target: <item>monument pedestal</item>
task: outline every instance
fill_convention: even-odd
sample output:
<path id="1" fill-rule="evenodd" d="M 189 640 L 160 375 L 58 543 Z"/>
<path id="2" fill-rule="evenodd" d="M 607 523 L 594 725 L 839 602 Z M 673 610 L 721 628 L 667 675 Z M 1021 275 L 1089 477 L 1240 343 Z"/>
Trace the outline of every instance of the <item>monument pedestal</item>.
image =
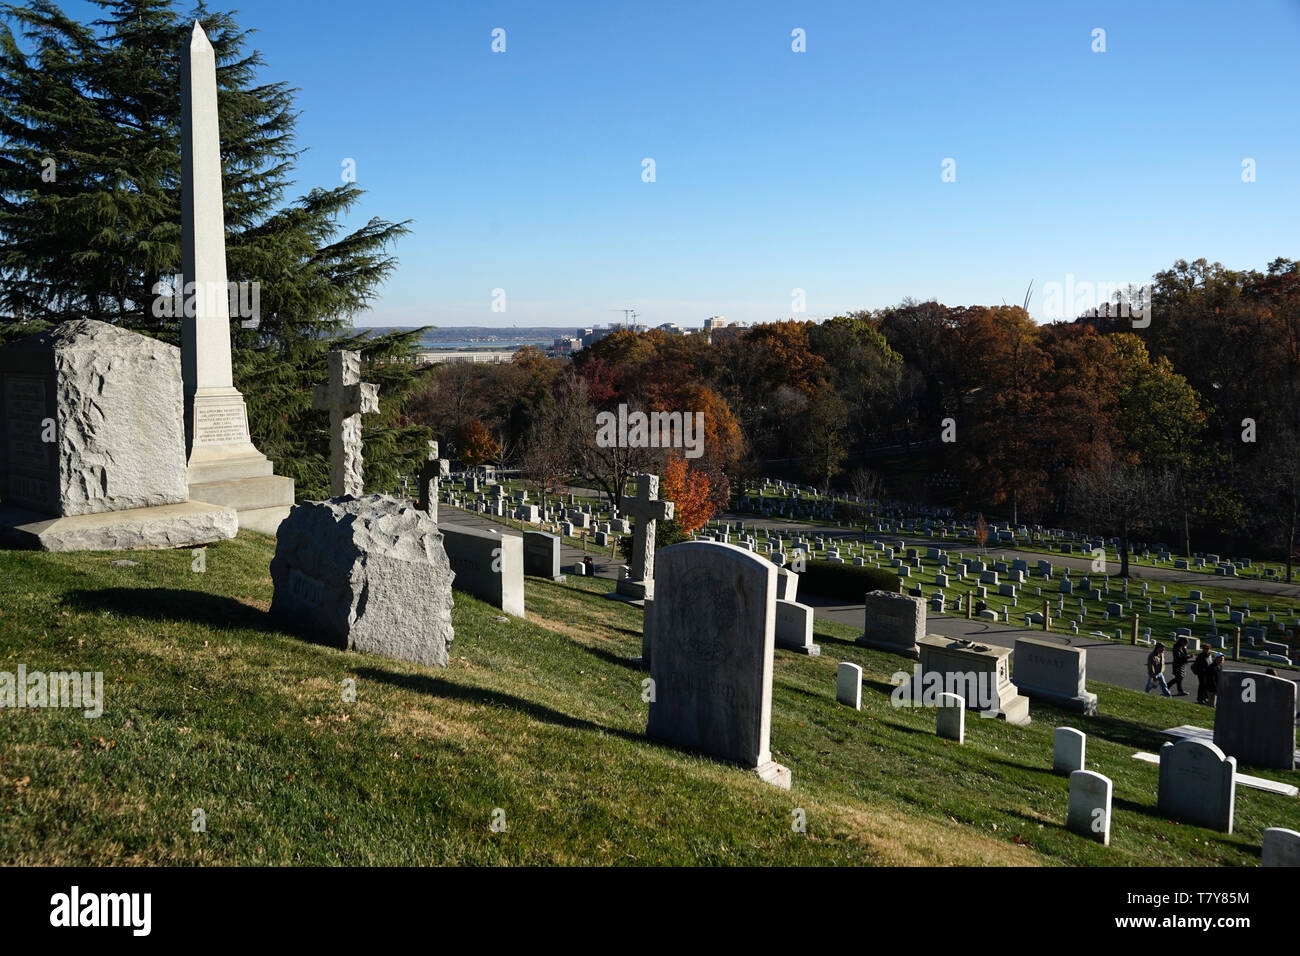
<path id="1" fill-rule="evenodd" d="M 246 407 L 242 394 L 233 387 L 201 389 L 186 399 L 186 418 L 190 450 L 187 472 L 190 498 L 233 509 L 238 513 L 239 526 L 273 536 L 294 503 L 294 483 L 291 478 L 273 475 L 273 464 L 253 445 L 249 436 Z"/>
<path id="2" fill-rule="evenodd" d="M 607 592 L 606 597 L 644 607 L 646 600 L 653 600 L 653 583 L 629 578 L 621 578 L 617 580 L 615 592 Z"/>
<path id="3" fill-rule="evenodd" d="M 293 479 L 272 474 L 256 477 L 189 484 L 191 498 L 234 509 L 237 513 L 239 526 L 275 537 L 279 525 L 288 515 L 294 503 L 294 484 Z"/>
<path id="4" fill-rule="evenodd" d="M 944 691 L 957 694 L 965 700 L 967 708 L 981 711 L 982 715 L 1004 719 L 1010 724 L 1023 725 L 1030 723 L 1029 699 L 1018 693 L 1016 685 L 1011 682 L 1009 662 L 1012 652 L 1010 648 L 926 634 L 918 643 L 920 656 L 912 691 L 912 700 L 923 700 L 927 682 L 937 677 Z"/>
<path id="5" fill-rule="evenodd" d="M 234 537 L 239 526 L 234 510 L 201 501 L 192 501 L 157 506 L 63 517 L 55 517 L 12 506 L 0 506 L 0 540 L 10 546 L 53 552 L 101 550 L 172 549 L 197 547 Z"/>

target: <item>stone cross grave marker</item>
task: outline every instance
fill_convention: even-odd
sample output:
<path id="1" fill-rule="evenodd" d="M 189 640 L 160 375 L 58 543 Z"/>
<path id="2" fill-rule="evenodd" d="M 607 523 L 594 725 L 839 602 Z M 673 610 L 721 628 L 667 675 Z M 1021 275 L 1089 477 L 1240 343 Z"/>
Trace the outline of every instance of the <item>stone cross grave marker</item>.
<path id="1" fill-rule="evenodd" d="M 335 351 L 328 353 L 328 382 L 314 387 L 313 408 L 330 412 L 331 464 L 331 496 L 336 498 L 348 495 L 357 497 L 363 494 L 361 415 L 378 411 L 378 385 L 360 382 L 360 353 L 356 351 Z"/>
<path id="2" fill-rule="evenodd" d="M 673 519 L 674 513 L 674 502 L 658 499 L 660 476 L 643 472 L 637 478 L 638 494 L 632 506 L 632 513 L 636 519 L 629 575 L 619 580 L 615 594 L 633 600 L 654 599 L 655 538 L 657 521 Z"/>
<path id="3" fill-rule="evenodd" d="M 418 507 L 437 521 L 438 515 L 438 490 L 440 479 L 450 477 L 450 462 L 439 457 L 439 442 L 429 440 L 427 454 L 418 477 Z"/>

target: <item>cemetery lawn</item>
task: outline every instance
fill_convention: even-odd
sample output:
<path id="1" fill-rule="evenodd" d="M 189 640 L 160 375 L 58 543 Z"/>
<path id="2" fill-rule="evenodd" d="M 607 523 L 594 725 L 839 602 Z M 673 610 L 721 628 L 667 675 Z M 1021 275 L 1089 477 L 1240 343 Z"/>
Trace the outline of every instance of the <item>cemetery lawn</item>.
<path id="1" fill-rule="evenodd" d="M 0 709 L 0 863 L 25 865 L 196 864 L 636 864 L 783 864 L 1258 865 L 1262 831 L 1271 825 L 1300 829 L 1300 800 L 1239 787 L 1233 836 L 1170 822 L 1155 810 L 1156 767 L 1131 758 L 1135 750 L 1159 751 L 1164 726 L 1212 723 L 1209 709 L 1091 682 L 1103 715 L 1089 720 L 1033 704 L 1027 728 L 969 716 L 965 747 L 934 736 L 934 711 L 891 708 L 889 676 L 912 663 L 853 645 L 854 628 L 816 621 L 821 658 L 776 651 L 771 740 L 774 758 L 793 770 L 794 790 L 780 791 L 741 771 L 646 740 L 640 649 L 640 611 L 600 596 L 613 582 L 570 577 L 566 585 L 528 578 L 526 622 L 457 592 L 451 666 L 442 671 L 314 645 L 269 621 L 271 539 L 243 531 L 236 540 L 208 548 L 204 573 L 194 572 L 190 551 L 58 554 L 0 551 L 0 671 L 103 671 L 105 703 L 98 720 L 71 709 Z M 1064 723 L 1088 732 L 1088 765 L 1116 783 L 1112 846 L 1106 849 L 1064 830 L 1068 780 L 1050 773 L 1053 728 Z M 867 682 L 860 713 L 834 703 L 835 665 L 842 659 L 862 664 Z M 1258 775 L 1287 780 L 1296 774 L 1243 768 Z M 806 833 L 794 832 L 795 809 L 806 815 Z M 348 680 L 356 681 L 355 703 L 342 698 Z M 194 832 L 195 810 L 205 815 L 206 832 Z"/>

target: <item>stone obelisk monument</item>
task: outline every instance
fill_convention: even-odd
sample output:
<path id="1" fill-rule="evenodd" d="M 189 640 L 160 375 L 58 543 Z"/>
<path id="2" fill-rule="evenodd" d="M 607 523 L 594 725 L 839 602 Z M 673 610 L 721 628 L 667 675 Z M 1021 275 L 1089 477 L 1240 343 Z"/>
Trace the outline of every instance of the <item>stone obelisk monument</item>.
<path id="1" fill-rule="evenodd" d="M 233 385 L 218 114 L 215 52 L 197 20 L 182 59 L 182 242 L 185 307 L 182 319 L 182 369 L 184 382 L 186 444 L 190 498 L 236 508 L 241 526 L 273 534 L 294 503 L 293 479 L 274 475 L 272 464 L 251 442 L 244 397 Z"/>

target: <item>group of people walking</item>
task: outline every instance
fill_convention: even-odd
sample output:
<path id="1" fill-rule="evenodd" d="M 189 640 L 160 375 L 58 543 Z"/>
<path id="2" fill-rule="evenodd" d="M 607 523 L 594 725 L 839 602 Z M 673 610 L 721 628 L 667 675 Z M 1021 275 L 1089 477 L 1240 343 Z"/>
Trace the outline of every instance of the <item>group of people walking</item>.
<path id="1" fill-rule="evenodd" d="M 1173 646 L 1172 663 L 1173 681 L 1167 683 L 1164 673 L 1166 648 L 1163 642 L 1157 642 L 1146 662 L 1148 680 L 1145 691 L 1150 692 L 1153 687 L 1159 687 L 1164 696 L 1190 696 L 1183 687 L 1184 672 L 1191 660 L 1191 672 L 1197 677 L 1197 703 L 1213 707 L 1216 700 L 1224 655 L 1220 652 L 1212 652 L 1209 646 L 1204 646 L 1193 660 L 1189 651 L 1189 639 L 1184 635 L 1179 635 Z M 1177 688 L 1177 693 L 1170 691 L 1170 684 Z"/>

